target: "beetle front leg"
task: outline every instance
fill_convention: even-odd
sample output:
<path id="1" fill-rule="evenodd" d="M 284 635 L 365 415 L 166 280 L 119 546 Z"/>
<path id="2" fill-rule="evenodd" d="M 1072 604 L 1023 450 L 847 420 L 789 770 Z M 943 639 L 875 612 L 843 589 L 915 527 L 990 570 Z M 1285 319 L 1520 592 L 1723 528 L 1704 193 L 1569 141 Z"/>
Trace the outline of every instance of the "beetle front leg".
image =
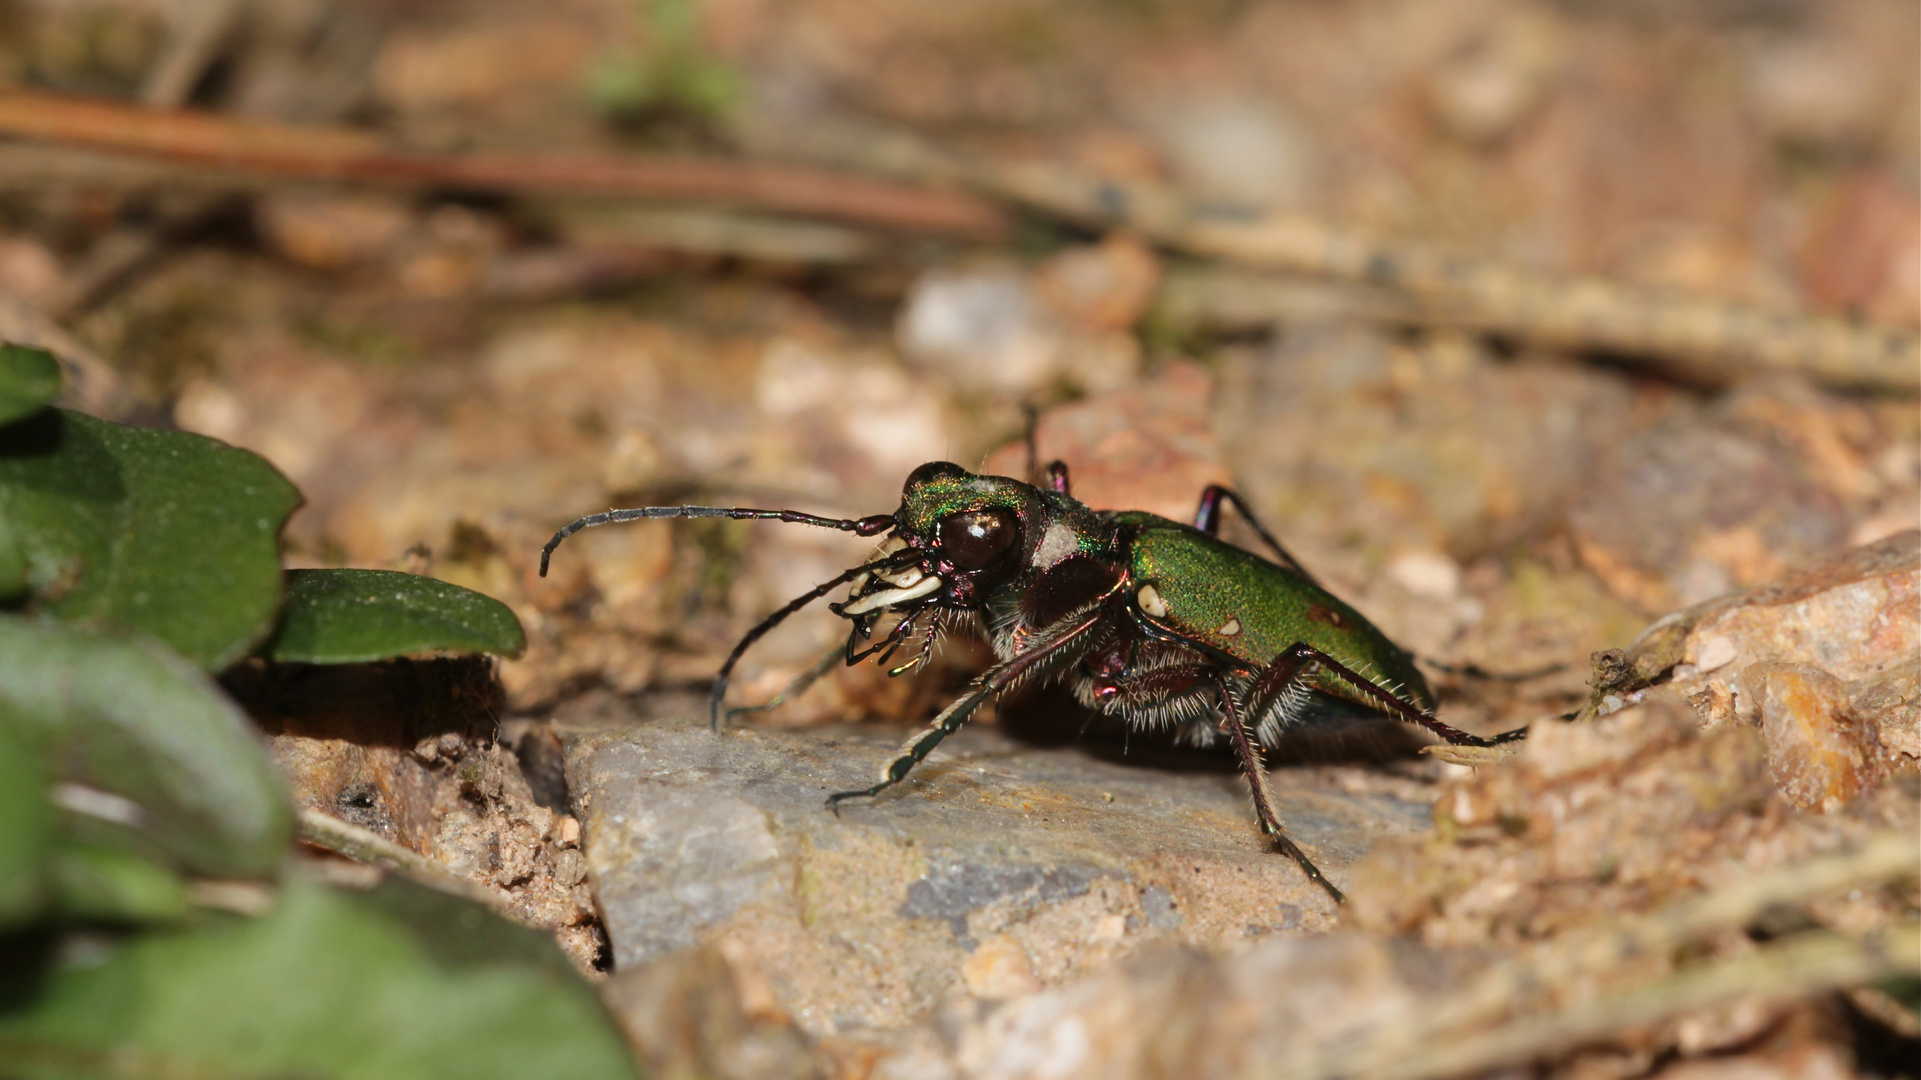
<path id="1" fill-rule="evenodd" d="M 1225 680 L 1216 680 L 1223 719 L 1221 727 L 1232 744 L 1249 783 L 1258 818 L 1264 831 L 1284 853 L 1297 862 L 1307 877 L 1322 886 L 1337 904 L 1346 902 L 1343 893 L 1332 884 L 1286 833 L 1275 808 L 1276 801 L 1268 785 L 1264 765 L 1242 720 L 1241 709 L 1232 689 Z"/>
<path id="2" fill-rule="evenodd" d="M 828 809 L 835 809 L 839 802 L 852 798 L 873 796 L 901 781 L 946 737 L 958 730 L 985 701 L 1033 673 L 1045 662 L 1055 658 L 1110 616 L 1106 602 L 1096 605 L 1064 630 L 1049 635 L 1043 643 L 996 665 L 978 677 L 970 690 L 937 715 L 929 727 L 904 743 L 899 752 L 881 768 L 878 782 L 869 788 L 832 794 L 825 800 Z"/>
<path id="3" fill-rule="evenodd" d="M 904 743 L 899 752 L 881 768 L 879 782 L 865 789 L 831 794 L 826 799 L 827 808 L 836 811 L 839 802 L 852 798 L 874 796 L 904 779 L 946 736 L 958 730 L 965 722 L 998 688 L 991 685 L 980 685 L 939 713 L 930 726 Z"/>

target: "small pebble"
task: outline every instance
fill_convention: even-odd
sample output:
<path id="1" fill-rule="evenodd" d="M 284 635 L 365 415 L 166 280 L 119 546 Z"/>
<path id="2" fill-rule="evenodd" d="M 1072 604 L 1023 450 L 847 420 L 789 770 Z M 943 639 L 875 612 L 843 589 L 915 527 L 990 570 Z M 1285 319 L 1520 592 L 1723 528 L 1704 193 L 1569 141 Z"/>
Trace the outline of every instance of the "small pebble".
<path id="1" fill-rule="evenodd" d="M 1792 803 L 1805 810 L 1832 811 L 1879 785 L 1884 769 L 1883 755 L 1873 723 L 1854 715 L 1844 685 L 1833 675 L 1812 666 L 1763 661 L 1744 669 L 1740 677 L 1740 714 L 1757 715 L 1768 747 L 1769 768 L 1776 786 Z"/>
<path id="2" fill-rule="evenodd" d="M 1409 591 L 1417 595 L 1437 600 L 1450 600 L 1458 596 L 1461 586 L 1461 570 L 1459 564 L 1444 553 L 1431 550 L 1413 550 L 1398 556 L 1387 567 L 1388 575 Z"/>
<path id="3" fill-rule="evenodd" d="M 587 865 L 585 857 L 577 849 L 567 848 L 557 853 L 554 859 L 554 877 L 564 885 L 570 887 L 580 884 L 587 877 Z"/>
<path id="4" fill-rule="evenodd" d="M 962 964 L 962 977 L 969 993 L 980 1000 L 1001 1001 L 1023 996 L 1039 991 L 1041 985 L 1033 972 L 1031 962 L 1026 952 L 1018 942 L 1005 933 L 984 940 Z"/>

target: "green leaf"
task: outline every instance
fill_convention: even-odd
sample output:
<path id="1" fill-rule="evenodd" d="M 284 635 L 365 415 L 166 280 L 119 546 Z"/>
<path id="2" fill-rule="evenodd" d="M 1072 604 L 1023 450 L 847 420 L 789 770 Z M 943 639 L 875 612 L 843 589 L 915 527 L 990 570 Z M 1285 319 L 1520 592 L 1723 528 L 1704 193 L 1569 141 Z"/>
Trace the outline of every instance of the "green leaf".
<path id="1" fill-rule="evenodd" d="M 496 599 L 446 582 L 396 571 L 338 569 L 290 571 L 280 627 L 263 652 L 275 661 L 326 664 L 366 662 L 431 650 L 517 655 L 525 646 L 524 632 L 511 610 Z"/>
<path id="2" fill-rule="evenodd" d="M 278 532 L 300 495 L 270 464 L 252 453 L 192 434 L 119 426 L 65 410 L 48 410 L 0 429 L 0 536 L 9 535 L 26 565 L 26 582 L 34 606 L 63 618 L 113 621 L 147 631 L 207 668 L 219 669 L 247 654 L 271 627 L 280 596 Z"/>
<path id="3" fill-rule="evenodd" d="M 25 556 L 14 536 L 5 513 L 0 513 L 0 604 L 15 600 L 27 591 L 27 564 Z"/>
<path id="4" fill-rule="evenodd" d="M 48 859 L 53 835 L 53 818 L 42 771 L 6 714 L 5 706 L 0 704 L 0 928 L 12 926 L 38 913 L 50 891 Z"/>
<path id="5" fill-rule="evenodd" d="M 143 934 L 107 956 L 55 967 L 28 1009 L 0 1019 L 0 1055 L 10 1076 L 38 1080 L 104 1076 L 193 1076 L 211 1080 L 288 1076 L 366 1080 L 460 1077 L 464 1080 L 524 1080 L 529 1076 L 630 1080 L 638 1074 L 593 992 L 567 968 L 550 940 L 468 903 L 395 879 L 366 895 L 341 894 L 295 879 L 288 883 L 273 911 L 257 919 L 213 918 L 190 930 Z M 463 942 L 455 952 L 435 944 L 427 932 Z"/>
<path id="6" fill-rule="evenodd" d="M 185 886 L 174 874 L 144 858 L 112 847 L 90 843 L 71 843 L 57 846 L 51 864 L 57 891 L 56 907 L 62 915 L 92 920 L 122 922 L 169 922 L 181 919 L 189 910 Z"/>
<path id="7" fill-rule="evenodd" d="M 231 877 L 267 876 L 276 869 L 293 835 L 293 815 L 278 778 L 250 723 L 201 671 L 147 640 L 22 616 L 0 615 L 0 721 L 36 755 L 69 812 L 67 830 L 74 838 L 160 858 L 200 874 Z"/>
<path id="8" fill-rule="evenodd" d="M 58 360 L 50 353 L 41 349 L 9 344 L 0 344 L 0 424 L 5 424 L 37 411 L 54 401 L 61 388 L 61 374 Z"/>

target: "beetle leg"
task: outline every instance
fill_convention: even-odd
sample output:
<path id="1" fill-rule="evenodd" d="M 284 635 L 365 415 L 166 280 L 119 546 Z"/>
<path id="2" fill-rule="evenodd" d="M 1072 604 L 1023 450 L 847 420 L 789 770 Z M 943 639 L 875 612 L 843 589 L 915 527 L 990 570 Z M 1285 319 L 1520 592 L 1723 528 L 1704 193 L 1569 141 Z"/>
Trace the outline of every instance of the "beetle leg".
<path id="1" fill-rule="evenodd" d="M 1525 727 L 1489 739 L 1468 734 L 1452 727 L 1401 699 L 1320 650 L 1303 642 L 1297 642 L 1281 653 L 1256 678 L 1250 692 L 1250 699 L 1257 707 L 1253 715 L 1262 716 L 1271 705 L 1299 685 L 1309 664 L 1315 664 L 1366 698 L 1384 712 L 1424 728 L 1451 744 L 1485 747 L 1516 741 L 1526 736 Z"/>
<path id="2" fill-rule="evenodd" d="M 1039 418 L 1039 409 L 1030 402 L 1022 406 L 1025 421 L 1023 435 L 1026 457 L 1026 471 L 1028 481 L 1036 486 L 1043 486 L 1062 494 L 1071 494 L 1067 465 L 1059 459 L 1049 462 L 1043 473 L 1039 463 L 1037 433 Z"/>
<path id="3" fill-rule="evenodd" d="M 1326 889 L 1336 903 L 1344 903 L 1344 896 L 1287 835 L 1274 807 L 1276 802 L 1268 785 L 1264 765 L 1250 738 L 1232 687 L 1226 680 L 1216 680 L 1222 716 L 1222 729 L 1232 744 L 1249 783 L 1258 818 L 1264 831 L 1286 855 L 1295 860 L 1309 878 Z"/>
<path id="4" fill-rule="evenodd" d="M 1068 467 L 1064 461 L 1054 459 L 1046 468 L 1046 478 L 1048 485 L 1052 490 L 1061 494 L 1071 494 L 1071 486 Z"/>
<path id="5" fill-rule="evenodd" d="M 723 718 L 728 719 L 740 715 L 770 711 L 803 693 L 828 672 L 840 655 L 842 646 L 836 644 L 828 649 L 819 661 L 808 670 L 795 677 L 777 693 L 766 701 L 758 704 L 730 707 L 725 710 Z"/>
<path id="6" fill-rule="evenodd" d="M 1280 565 L 1299 574 L 1313 584 L 1320 584 L 1262 524 L 1237 492 L 1221 485 L 1209 485 L 1203 492 L 1196 510 L 1194 524 L 1197 529 L 1211 536 L 1219 536 L 1223 502 L 1231 503 L 1246 521 L 1277 556 Z"/>
<path id="7" fill-rule="evenodd" d="M 717 732 L 721 726 L 723 702 L 731 671 L 750 646 L 786 618 L 827 593 L 867 571 L 867 566 L 857 566 L 818 586 L 790 602 L 764 619 L 744 635 L 729 653 L 716 676 L 710 695 L 710 727 Z"/>
<path id="8" fill-rule="evenodd" d="M 1486 681 L 1509 682 L 1525 682 L 1561 672 L 1568 666 L 1564 663 L 1556 662 L 1521 671 L 1507 672 L 1490 671 L 1474 663 L 1447 663 L 1423 655 L 1419 657 L 1422 662 L 1445 673 Z"/>
<path id="9" fill-rule="evenodd" d="M 826 801 L 828 808 L 834 809 L 838 803 L 850 798 L 873 796 L 899 782 L 947 736 L 957 731 L 986 700 L 1034 673 L 1043 662 L 1053 659 L 1111 616 L 1106 604 L 1101 602 L 1064 629 L 1048 636 L 1043 643 L 997 664 L 976 678 L 968 691 L 938 714 L 927 728 L 904 743 L 899 752 L 881 768 L 879 782 L 865 789 L 831 794 Z"/>
<path id="10" fill-rule="evenodd" d="M 1031 402 L 1022 402 L 1021 409 L 1023 416 L 1023 440 L 1026 456 L 1026 471 L 1028 482 L 1033 483 L 1040 479 L 1037 433 L 1040 409 Z"/>

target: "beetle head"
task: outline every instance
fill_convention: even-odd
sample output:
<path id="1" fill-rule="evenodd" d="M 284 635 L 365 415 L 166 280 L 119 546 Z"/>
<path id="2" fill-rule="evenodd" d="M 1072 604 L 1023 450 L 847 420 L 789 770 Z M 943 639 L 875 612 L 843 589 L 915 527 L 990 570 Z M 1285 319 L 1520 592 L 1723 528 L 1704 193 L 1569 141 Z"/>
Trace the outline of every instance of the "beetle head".
<path id="1" fill-rule="evenodd" d="M 834 609 L 849 618 L 901 607 L 937 604 L 945 608 L 980 608 L 989 593 L 1021 572 L 1026 554 L 1035 546 L 1047 508 L 1041 492 L 1031 485 L 1006 477 L 976 475 L 950 462 L 932 462 L 917 468 L 906 481 L 894 531 L 868 562 L 873 574 L 856 582 L 849 600 Z"/>

